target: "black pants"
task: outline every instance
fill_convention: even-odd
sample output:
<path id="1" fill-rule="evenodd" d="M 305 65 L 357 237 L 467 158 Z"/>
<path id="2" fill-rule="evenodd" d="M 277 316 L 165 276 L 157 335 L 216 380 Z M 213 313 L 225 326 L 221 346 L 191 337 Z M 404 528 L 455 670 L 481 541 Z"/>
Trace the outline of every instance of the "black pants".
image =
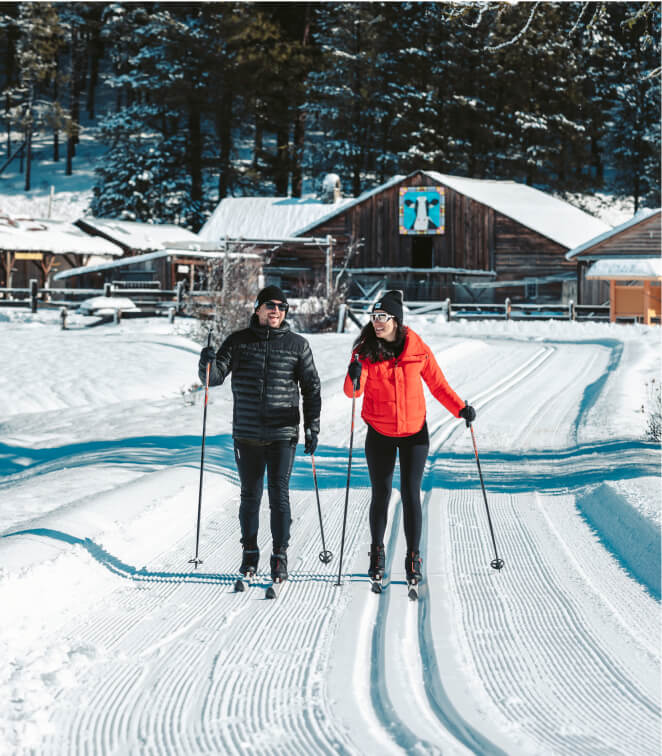
<path id="1" fill-rule="evenodd" d="M 369 425 L 365 443 L 365 452 L 372 488 L 372 494 L 369 517 L 372 543 L 376 545 L 382 545 L 387 522 L 389 500 L 391 495 L 393 474 L 395 466 L 396 451 L 399 451 L 401 493 L 404 529 L 408 551 L 418 551 L 421 537 L 422 519 L 420 488 L 423 472 L 429 449 L 429 436 L 426 422 L 417 434 L 404 437 L 390 437 L 379 433 Z"/>
<path id="2" fill-rule="evenodd" d="M 291 518 L 289 495 L 289 482 L 296 449 L 296 439 L 292 439 L 260 445 L 235 440 L 234 444 L 235 458 L 241 482 L 241 491 L 239 517 L 242 536 L 241 541 L 244 546 L 256 547 L 259 523 L 259 510 L 263 491 L 265 466 L 267 474 L 271 529 L 274 551 L 289 546 Z"/>

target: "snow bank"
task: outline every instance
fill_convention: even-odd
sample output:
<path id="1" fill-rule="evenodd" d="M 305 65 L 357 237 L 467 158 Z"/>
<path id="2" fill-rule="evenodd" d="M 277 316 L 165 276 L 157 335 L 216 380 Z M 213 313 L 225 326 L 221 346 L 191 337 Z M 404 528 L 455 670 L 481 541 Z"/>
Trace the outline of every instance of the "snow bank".
<path id="1" fill-rule="evenodd" d="M 661 594 L 660 586 L 661 562 L 660 550 L 661 542 L 659 526 L 636 510 L 613 487 L 605 483 L 576 498 L 577 507 L 591 527 L 595 530 L 601 541 L 632 575 L 649 589 L 659 601 Z"/>

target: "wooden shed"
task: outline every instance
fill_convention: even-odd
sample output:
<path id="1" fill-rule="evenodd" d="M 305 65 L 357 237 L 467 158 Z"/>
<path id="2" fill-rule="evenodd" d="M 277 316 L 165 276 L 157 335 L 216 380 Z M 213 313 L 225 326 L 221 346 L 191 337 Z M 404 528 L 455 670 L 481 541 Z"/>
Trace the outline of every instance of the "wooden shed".
<path id="1" fill-rule="evenodd" d="M 354 199 L 323 200 L 282 198 L 224 198 L 199 234 L 204 239 L 217 242 L 224 238 L 266 239 L 312 237 L 329 239 L 335 276 L 347 265 L 346 275 L 364 284 L 372 280 L 382 280 L 385 286 L 402 288 L 407 299 L 437 300 L 449 296 L 455 301 L 501 301 L 507 296 L 516 301 L 560 301 L 575 294 L 575 266 L 565 258 L 568 250 L 589 238 L 610 229 L 607 224 L 557 198 L 517 182 L 472 179 L 416 170 L 410 175 L 397 177 Z M 273 248 L 264 271 L 291 290 L 322 280 L 329 249 L 323 245 L 304 247 L 290 241 Z"/>
<path id="2" fill-rule="evenodd" d="M 579 304 L 602 304 L 609 302 L 612 321 L 623 319 L 635 319 L 645 323 L 660 321 L 660 273 L 662 269 L 661 251 L 662 237 L 662 214 L 660 209 L 643 211 L 628 221 L 605 233 L 599 235 L 568 252 L 567 259 L 576 262 Z"/>

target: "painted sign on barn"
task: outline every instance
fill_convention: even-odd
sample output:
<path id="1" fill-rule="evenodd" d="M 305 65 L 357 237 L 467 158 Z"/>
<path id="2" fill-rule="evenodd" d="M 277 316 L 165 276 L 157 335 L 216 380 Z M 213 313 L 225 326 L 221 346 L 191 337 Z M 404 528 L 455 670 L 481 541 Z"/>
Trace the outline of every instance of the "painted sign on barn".
<path id="1" fill-rule="evenodd" d="M 429 187 L 401 187 L 399 199 L 399 228 L 400 234 L 408 235 L 427 234 L 435 235 L 444 233 L 445 215 L 444 188 L 439 186 Z"/>

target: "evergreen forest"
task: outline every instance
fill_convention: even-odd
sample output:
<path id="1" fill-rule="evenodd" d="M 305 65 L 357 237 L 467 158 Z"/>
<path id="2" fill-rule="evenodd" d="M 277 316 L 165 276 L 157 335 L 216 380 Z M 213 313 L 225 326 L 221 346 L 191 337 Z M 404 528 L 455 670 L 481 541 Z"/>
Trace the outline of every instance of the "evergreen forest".
<path id="1" fill-rule="evenodd" d="M 420 168 L 476 178 L 511 179 L 557 193 L 603 191 L 633 198 L 634 208 L 660 206 L 660 4 L 652 2 L 473 2 L 461 3 L 417 2 L 227 2 L 181 3 L 25 2 L 0 4 L 0 83 L 3 129 L 0 165 L 19 155 L 25 162 L 25 188 L 29 192 L 35 135 L 40 135 L 53 161 L 64 161 L 68 175 L 77 169 L 76 152 L 82 129 L 92 129 L 104 150 L 98 162 L 91 211 L 98 216 L 181 223 L 196 231 L 221 197 L 242 195 L 299 196 L 317 191 L 326 172 L 340 175 L 345 196 L 354 196 L 394 176 Z"/>

